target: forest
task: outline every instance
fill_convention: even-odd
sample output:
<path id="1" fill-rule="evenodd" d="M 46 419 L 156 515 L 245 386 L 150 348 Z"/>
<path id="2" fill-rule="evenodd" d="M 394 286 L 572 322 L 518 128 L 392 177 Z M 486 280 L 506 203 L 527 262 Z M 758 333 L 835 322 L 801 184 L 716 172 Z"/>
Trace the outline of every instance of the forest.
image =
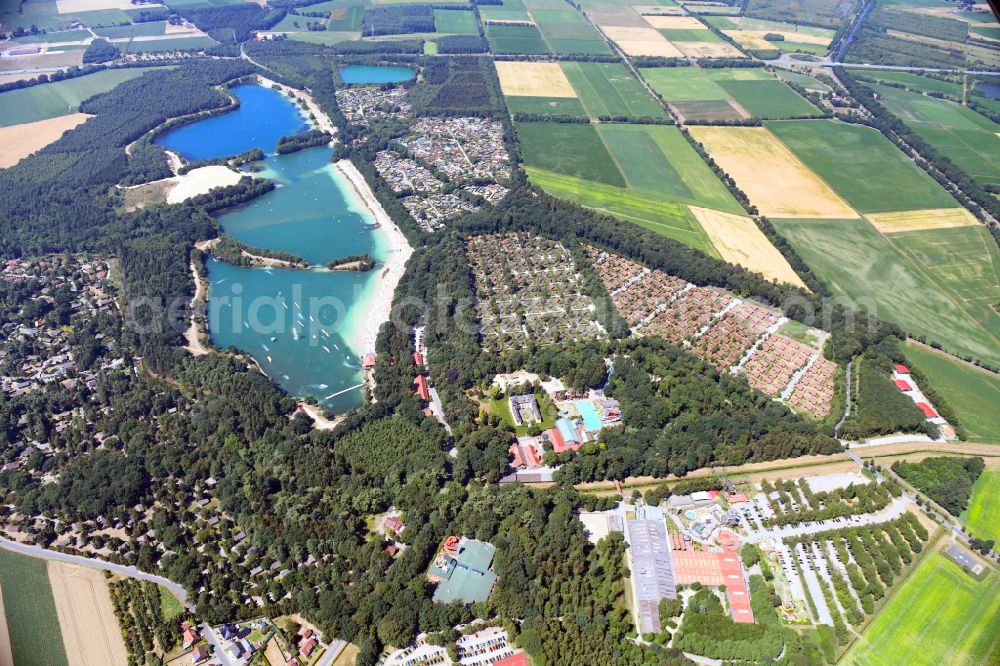
<path id="1" fill-rule="evenodd" d="M 954 516 L 959 516 L 967 507 L 974 484 L 984 470 L 984 460 L 980 457 L 961 458 L 944 456 L 927 458 L 918 462 L 896 461 L 892 466 L 893 471 Z"/>

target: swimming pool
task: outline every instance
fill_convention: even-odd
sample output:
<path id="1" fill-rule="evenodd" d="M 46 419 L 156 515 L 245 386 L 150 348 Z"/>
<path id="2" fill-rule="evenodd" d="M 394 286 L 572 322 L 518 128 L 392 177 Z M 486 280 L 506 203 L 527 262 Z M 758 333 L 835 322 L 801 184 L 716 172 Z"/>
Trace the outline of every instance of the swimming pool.
<path id="1" fill-rule="evenodd" d="M 592 402 L 588 401 L 576 401 L 575 405 L 581 416 L 585 424 L 586 430 L 591 431 L 600 430 L 602 426 L 598 413 Z"/>

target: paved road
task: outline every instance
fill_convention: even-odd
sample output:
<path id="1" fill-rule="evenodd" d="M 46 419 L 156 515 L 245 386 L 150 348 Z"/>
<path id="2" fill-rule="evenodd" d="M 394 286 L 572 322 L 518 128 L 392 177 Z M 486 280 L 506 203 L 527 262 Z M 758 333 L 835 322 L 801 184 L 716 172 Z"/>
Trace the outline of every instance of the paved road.
<path id="1" fill-rule="evenodd" d="M 200 626 L 202 634 L 213 648 L 215 653 L 215 659 L 219 660 L 223 666 L 236 666 L 231 660 L 225 651 L 218 636 L 213 628 L 208 623 L 202 623 Z"/>
<path id="2" fill-rule="evenodd" d="M 68 554 L 43 548 L 39 546 L 26 545 L 4 538 L 0 536 L 0 548 L 22 554 L 43 559 L 63 562 L 108 571 L 122 575 L 152 582 L 162 585 L 170 590 L 187 608 L 192 609 L 188 601 L 186 590 L 179 585 L 165 578 L 144 572 L 133 566 L 125 566 L 87 557 Z"/>
<path id="3" fill-rule="evenodd" d="M 330 666 L 333 662 L 340 654 L 347 645 L 345 641 L 338 639 L 329 645 L 323 656 L 315 666 Z"/>

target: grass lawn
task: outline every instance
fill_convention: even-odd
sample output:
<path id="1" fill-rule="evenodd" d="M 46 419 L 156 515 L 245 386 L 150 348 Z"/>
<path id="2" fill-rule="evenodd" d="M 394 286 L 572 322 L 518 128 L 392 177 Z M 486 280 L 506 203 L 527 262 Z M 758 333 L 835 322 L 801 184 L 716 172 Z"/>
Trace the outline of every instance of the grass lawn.
<path id="1" fill-rule="evenodd" d="M 687 206 L 652 192 L 637 192 L 530 167 L 525 168 L 530 180 L 548 193 L 602 213 L 630 222 L 687 245 L 715 257 L 719 256 L 710 240 Z"/>
<path id="2" fill-rule="evenodd" d="M 938 351 L 910 341 L 906 346 L 905 353 L 910 364 L 927 376 L 933 387 L 955 411 L 969 441 L 1000 443 L 1000 375 L 978 368 Z M 994 516 L 995 532 L 1000 538 L 1000 504 Z M 1000 487 L 994 496 L 1000 499 Z"/>
<path id="3" fill-rule="evenodd" d="M 776 73 L 780 79 L 793 83 L 808 90 L 820 92 L 830 92 L 830 87 L 824 83 L 809 75 L 788 70 L 777 70 Z"/>
<path id="4" fill-rule="evenodd" d="M 831 120 L 800 120 L 765 123 L 768 129 L 854 208 L 862 213 L 959 207 L 958 203 L 940 186 L 875 129 Z"/>
<path id="5" fill-rule="evenodd" d="M 718 82 L 732 97 L 738 103 L 754 117 L 778 119 L 810 115 L 821 115 L 820 111 L 783 82 L 776 80 L 757 81 L 735 80 L 728 80 Z"/>
<path id="6" fill-rule="evenodd" d="M 438 32 L 445 34 L 474 34 L 478 32 L 478 28 L 473 11 L 434 9 L 434 15 L 435 25 Z"/>
<path id="7" fill-rule="evenodd" d="M 563 115 L 586 118 L 587 114 L 579 100 L 575 98 L 557 97 L 513 96 L 506 96 L 505 100 L 510 114 L 521 113 L 526 113 L 546 115 Z"/>
<path id="8" fill-rule="evenodd" d="M 166 21 L 157 21 L 153 22 L 146 22 L 122 26 L 114 26 L 94 29 L 95 33 L 100 36 L 110 38 L 125 38 L 143 36 L 156 36 L 165 34 L 166 26 Z"/>
<path id="9" fill-rule="evenodd" d="M 961 517 L 962 521 L 973 535 L 986 539 L 991 539 L 1000 542 L 1000 471 L 993 469 L 985 469 L 973 488 L 973 493 L 968 507 Z"/>
<path id="10" fill-rule="evenodd" d="M 880 666 L 895 666 L 899 664 L 936 666 L 986 664 L 993 648 L 1000 639 L 1000 575 L 993 573 L 980 582 L 967 575 L 954 563 L 941 553 L 933 553 L 926 557 L 874 619 L 840 663 L 849 665 Z"/>
<path id="11" fill-rule="evenodd" d="M 45 561 L 38 559 L 0 550 L 0 583 L 14 662 L 31 666 L 64 666 L 68 664 Z"/>
<path id="12" fill-rule="evenodd" d="M 983 184 L 1000 185 L 1000 125 L 978 113 L 953 101 L 925 96 L 917 93 L 881 85 L 872 85 L 882 97 L 882 102 L 910 128 L 977 181 Z"/>
<path id="13" fill-rule="evenodd" d="M 654 117 L 661 118 L 666 116 L 664 109 L 628 71 L 623 65 L 615 63 L 563 62 L 562 68 L 579 97 L 580 102 L 593 119 L 602 116 Z"/>
<path id="14" fill-rule="evenodd" d="M 743 210 L 715 174 L 704 162 L 674 126 L 605 124 L 598 127 L 598 133 L 616 161 L 630 189 L 646 191 L 677 201 L 743 215 Z"/>
<path id="15" fill-rule="evenodd" d="M 625 183 L 593 125 L 585 124 L 544 123 L 515 123 L 525 164 L 531 166 L 609 185 L 624 187 Z"/>
<path id="16" fill-rule="evenodd" d="M 0 127 L 37 121 L 74 113 L 81 102 L 92 96 L 112 89 L 122 82 L 142 75 L 149 70 L 142 68 L 127 68 L 101 71 L 81 77 L 0 93 L 0 108 L 4 108 L 4 113 L 0 114 Z"/>
<path id="17" fill-rule="evenodd" d="M 161 611 L 165 620 L 169 620 L 181 614 L 184 610 L 180 602 L 164 586 L 158 586 L 159 588 L 161 603 Z"/>
<path id="18" fill-rule="evenodd" d="M 979 358 L 994 365 L 1000 365 L 1000 344 L 974 315 L 978 309 L 942 289 L 924 266 L 918 265 L 916 256 L 895 245 L 904 234 L 894 234 L 892 243 L 864 220 L 772 220 L 778 230 L 833 292 L 836 296 L 865 307 L 883 319 L 895 323 L 912 335 L 922 335 L 954 353 Z"/>

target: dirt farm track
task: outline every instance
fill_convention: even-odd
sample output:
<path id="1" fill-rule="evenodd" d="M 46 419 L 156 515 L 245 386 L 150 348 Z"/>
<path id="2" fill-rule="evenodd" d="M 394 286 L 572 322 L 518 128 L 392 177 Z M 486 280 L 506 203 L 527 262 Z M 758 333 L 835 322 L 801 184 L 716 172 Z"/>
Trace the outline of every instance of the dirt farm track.
<path id="1" fill-rule="evenodd" d="M 114 613 L 107 582 L 103 573 L 97 570 L 60 562 L 49 561 L 47 566 L 50 582 L 65 646 L 70 666 L 102 666 L 127 663 L 127 654 Z"/>

